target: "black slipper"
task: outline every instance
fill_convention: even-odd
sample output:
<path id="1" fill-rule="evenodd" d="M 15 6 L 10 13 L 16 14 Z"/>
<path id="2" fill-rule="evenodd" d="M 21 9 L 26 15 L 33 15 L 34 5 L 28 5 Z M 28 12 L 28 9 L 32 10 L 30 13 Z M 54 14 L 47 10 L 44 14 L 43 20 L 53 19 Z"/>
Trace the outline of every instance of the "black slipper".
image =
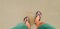
<path id="1" fill-rule="evenodd" d="M 39 11 L 36 12 L 36 17 L 35 18 L 36 19 L 37 16 L 41 17 L 42 13 Z M 39 19 L 39 21 L 41 20 Z M 35 21 L 35 20 L 34 20 Z M 36 23 L 35 23 L 36 24 Z"/>
<path id="2" fill-rule="evenodd" d="M 28 16 L 27 16 L 24 18 L 25 24 L 27 20 L 30 24 L 30 20 Z"/>

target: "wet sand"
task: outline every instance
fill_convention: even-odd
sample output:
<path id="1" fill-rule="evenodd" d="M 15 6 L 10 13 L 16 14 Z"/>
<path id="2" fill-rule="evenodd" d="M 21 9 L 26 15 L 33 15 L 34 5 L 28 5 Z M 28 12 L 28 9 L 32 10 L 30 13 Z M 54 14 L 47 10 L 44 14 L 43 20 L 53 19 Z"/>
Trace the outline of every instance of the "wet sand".
<path id="1" fill-rule="evenodd" d="M 41 21 L 47 22 L 48 23 L 52 25 L 58 29 L 60 29 L 59 27 L 60 25 L 60 0 L 0 0 L 0 29 L 9 29 L 17 24 L 21 22 L 23 22 L 23 20 L 25 16 L 29 16 L 30 18 L 31 23 L 32 25 L 32 29 L 36 28 L 35 27 L 34 23 L 33 25 L 34 21 L 33 22 L 35 15 L 36 11 L 38 11 L 38 10 L 42 12 L 42 17 Z"/>

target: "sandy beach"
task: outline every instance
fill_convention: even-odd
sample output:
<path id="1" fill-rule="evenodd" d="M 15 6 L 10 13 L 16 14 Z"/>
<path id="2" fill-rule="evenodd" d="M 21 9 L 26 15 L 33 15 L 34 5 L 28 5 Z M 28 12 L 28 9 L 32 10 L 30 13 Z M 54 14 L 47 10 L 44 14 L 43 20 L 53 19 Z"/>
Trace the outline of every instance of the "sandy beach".
<path id="1" fill-rule="evenodd" d="M 0 29 L 10 29 L 10 28 L 15 26 L 16 25 L 21 22 L 23 22 L 23 20 L 25 16 L 29 16 L 30 17 L 31 25 L 31 29 L 35 29 L 34 20 L 35 14 L 37 10 L 38 12 L 38 10 L 42 12 L 42 16 L 41 21 L 43 21 L 50 24 L 56 28 L 56 29 L 60 29 L 59 26 L 60 28 L 60 0 L 0 0 Z"/>

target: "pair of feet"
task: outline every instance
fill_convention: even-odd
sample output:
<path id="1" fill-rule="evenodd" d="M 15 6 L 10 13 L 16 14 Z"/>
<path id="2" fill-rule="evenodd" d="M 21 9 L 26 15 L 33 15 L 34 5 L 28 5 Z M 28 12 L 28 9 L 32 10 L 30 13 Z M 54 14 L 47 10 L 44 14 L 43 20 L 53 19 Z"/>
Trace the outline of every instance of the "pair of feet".
<path id="1" fill-rule="evenodd" d="M 35 20 L 34 21 L 36 25 L 36 29 L 43 23 L 41 21 L 40 23 L 41 15 L 42 15 L 40 11 L 37 11 L 36 14 Z M 25 24 L 29 27 L 27 28 L 30 29 L 30 20 L 28 16 L 27 15 L 24 19 Z"/>

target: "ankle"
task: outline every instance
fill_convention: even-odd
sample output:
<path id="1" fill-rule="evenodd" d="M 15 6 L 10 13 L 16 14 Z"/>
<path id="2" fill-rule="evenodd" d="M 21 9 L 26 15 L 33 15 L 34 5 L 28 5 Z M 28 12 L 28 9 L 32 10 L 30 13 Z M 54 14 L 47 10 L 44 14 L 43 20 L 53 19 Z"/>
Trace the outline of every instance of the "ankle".
<path id="1" fill-rule="evenodd" d="M 28 28 L 29 29 L 30 29 L 30 24 L 27 20 L 26 24 Z"/>

